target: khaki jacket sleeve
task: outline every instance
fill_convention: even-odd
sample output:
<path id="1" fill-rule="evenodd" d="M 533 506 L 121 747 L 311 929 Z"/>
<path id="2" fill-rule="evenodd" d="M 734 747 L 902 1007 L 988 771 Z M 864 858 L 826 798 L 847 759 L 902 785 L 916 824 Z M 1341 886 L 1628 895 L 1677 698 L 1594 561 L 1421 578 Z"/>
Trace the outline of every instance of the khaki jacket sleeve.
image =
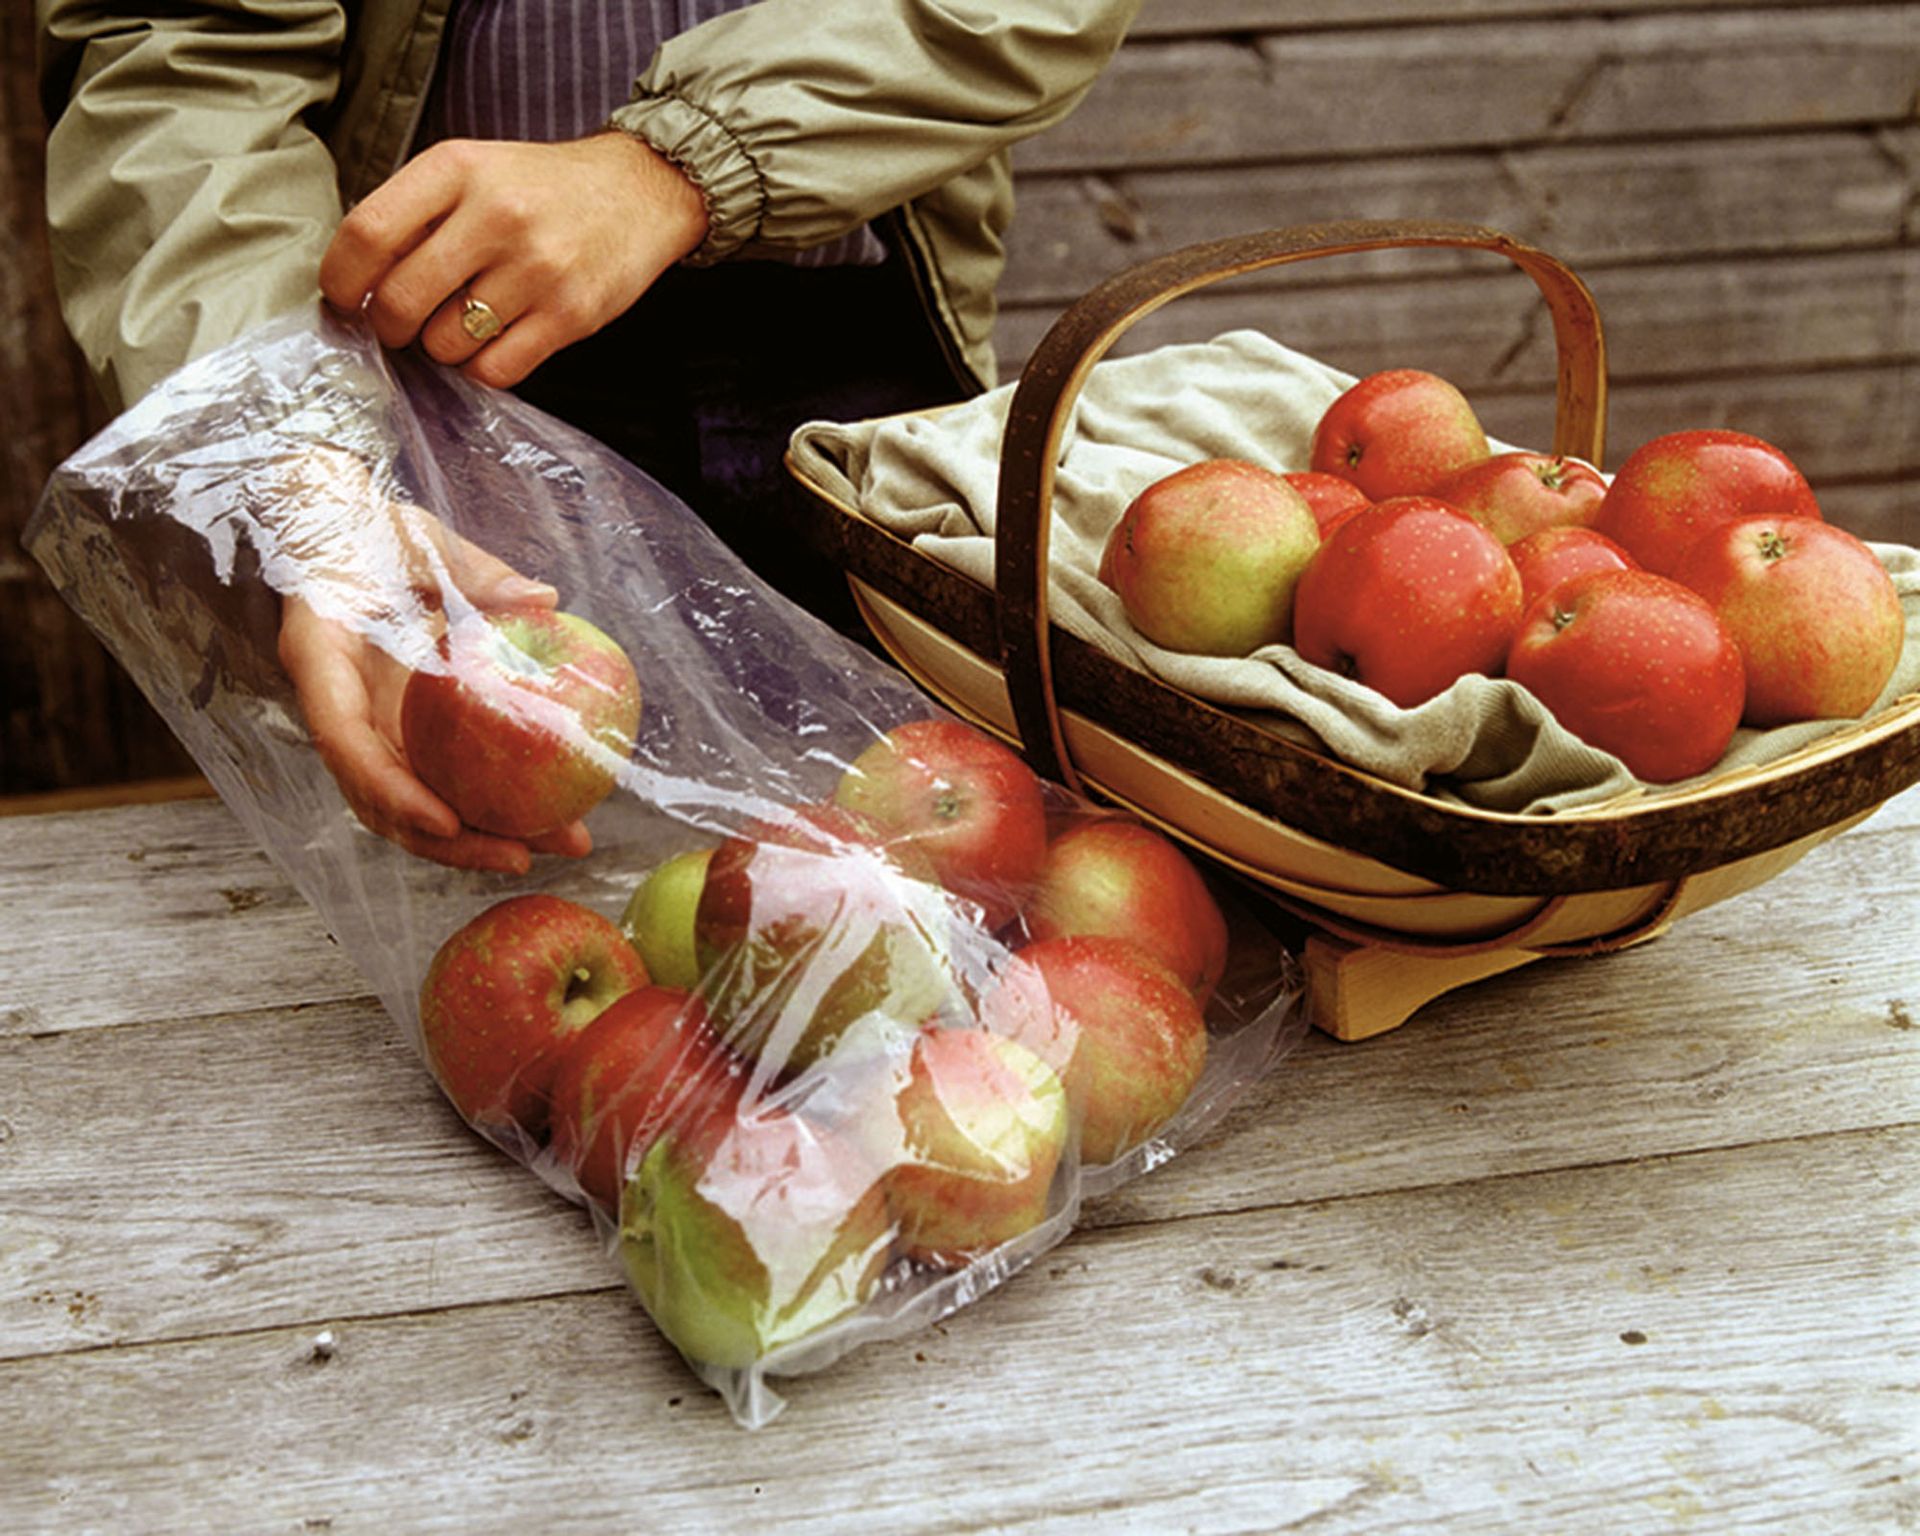
<path id="1" fill-rule="evenodd" d="M 637 84 L 635 97 L 611 119 L 681 165 L 708 197 L 711 231 L 692 261 L 713 262 L 744 248 L 786 253 L 824 242 L 925 193 L 1065 117 L 1085 94 L 1124 37 L 1138 0 L 762 0 L 748 8 L 713 19 L 665 43 Z"/>
<path id="2" fill-rule="evenodd" d="M 318 298 L 317 265 L 341 213 L 334 162 L 308 121 L 330 103 L 337 89 L 347 21 L 339 0 L 260 0 L 168 8 L 142 20 L 94 0 L 39 0 L 42 98 L 52 122 L 47 151 L 48 215 L 57 285 L 66 321 L 114 407 L 130 404 L 176 366 L 235 338 L 263 320 Z"/>

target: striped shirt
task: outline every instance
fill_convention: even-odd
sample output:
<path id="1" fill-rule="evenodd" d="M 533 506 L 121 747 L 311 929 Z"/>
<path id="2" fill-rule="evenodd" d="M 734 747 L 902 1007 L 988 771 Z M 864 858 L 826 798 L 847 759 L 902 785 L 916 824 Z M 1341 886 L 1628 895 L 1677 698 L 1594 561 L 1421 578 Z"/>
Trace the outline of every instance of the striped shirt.
<path id="1" fill-rule="evenodd" d="M 611 112 L 629 100 L 635 80 L 664 41 L 718 15 L 744 8 L 752 0 L 458 0 L 451 17 L 417 148 L 447 137 L 550 142 L 577 138 L 603 129 Z M 797 266 L 872 264 L 885 259 L 885 249 L 869 227 L 863 226 L 839 238 L 788 258 Z"/>

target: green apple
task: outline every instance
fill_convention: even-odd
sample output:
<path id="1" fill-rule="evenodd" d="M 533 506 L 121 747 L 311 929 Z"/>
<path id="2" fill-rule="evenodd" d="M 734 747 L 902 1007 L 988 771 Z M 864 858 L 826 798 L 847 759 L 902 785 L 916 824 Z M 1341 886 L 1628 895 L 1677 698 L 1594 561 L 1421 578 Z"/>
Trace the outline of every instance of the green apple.
<path id="1" fill-rule="evenodd" d="M 644 961 L 650 977 L 656 984 L 690 990 L 699 984 L 701 969 L 695 942 L 695 918 L 713 849 L 695 849 L 673 856 L 652 870 L 634 891 L 619 922 L 623 932 Z"/>
<path id="2" fill-rule="evenodd" d="M 662 1333 L 692 1362 L 725 1369 L 747 1369 L 766 1354 L 810 1336 L 858 1309 L 871 1294 L 890 1257 L 892 1230 L 882 1185 L 857 1143 L 812 1123 L 798 1112 L 763 1106 L 736 1112 L 726 1109 L 662 1135 L 641 1162 L 623 1195 L 618 1246 L 627 1277 Z"/>

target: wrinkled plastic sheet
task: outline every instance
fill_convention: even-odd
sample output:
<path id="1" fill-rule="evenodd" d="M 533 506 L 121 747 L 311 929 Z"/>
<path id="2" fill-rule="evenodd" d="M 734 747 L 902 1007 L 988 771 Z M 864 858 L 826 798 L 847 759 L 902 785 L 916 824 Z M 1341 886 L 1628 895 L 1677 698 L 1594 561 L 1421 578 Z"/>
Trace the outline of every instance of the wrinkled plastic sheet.
<path id="1" fill-rule="evenodd" d="M 1297 967 L 1254 910 L 1211 881 L 1228 939 L 1217 979 L 1176 978 L 1205 1016 L 1201 1045 L 1169 1041 L 1171 959 L 1118 1010 L 1073 996 L 1072 966 L 1041 967 L 1042 943 L 1091 950 L 1071 900 L 1038 913 L 1044 869 L 955 881 L 925 856 L 925 834 L 881 822 L 846 785 L 889 732 L 947 718 L 897 673 L 755 580 L 684 504 L 598 443 L 523 404 L 413 356 L 385 354 L 360 325 L 320 314 L 291 316 L 178 372 L 58 469 L 28 530 L 27 545 L 179 735 L 232 810 L 310 903 L 475 1129 L 589 1210 L 609 1250 L 691 1366 L 751 1426 L 780 1408 L 768 1378 L 819 1369 L 862 1342 L 919 1329 L 993 1288 L 1068 1235 L 1083 1202 L 1151 1169 L 1215 1125 L 1240 1091 L 1276 1063 L 1304 1032 Z M 566 708 L 545 724 L 602 758 L 614 787 L 584 816 L 594 847 L 585 857 L 538 856 L 524 877 L 454 870 L 410 854 L 360 823 L 318 754 L 276 650 L 285 605 L 304 602 L 362 652 L 377 692 L 456 670 L 448 634 L 484 619 L 470 598 L 477 550 L 558 590 L 558 606 L 612 638 L 630 659 L 641 697 L 637 730 L 614 750 Z M 505 984 L 473 967 L 563 941 L 487 925 L 503 909 L 577 912 L 632 939 L 636 890 L 668 860 L 714 849 L 695 911 L 695 976 L 675 991 L 625 970 L 624 1010 L 651 1031 L 645 1068 L 576 1060 L 582 1024 L 487 1088 L 447 1035 L 490 1028 L 517 1007 L 501 1001 L 476 1025 L 475 991 Z M 1123 827 L 1136 844 L 1156 837 L 1049 784 L 1034 791 L 1054 850 L 1063 831 Z M 1155 1109 L 1108 1103 L 1170 1082 L 1174 1096 Z M 1103 1074 L 1079 1073 L 1105 1031 L 1118 1031 Z M 460 967 L 467 1001 L 422 997 Z M 733 902 L 714 900 L 724 862 Z"/>

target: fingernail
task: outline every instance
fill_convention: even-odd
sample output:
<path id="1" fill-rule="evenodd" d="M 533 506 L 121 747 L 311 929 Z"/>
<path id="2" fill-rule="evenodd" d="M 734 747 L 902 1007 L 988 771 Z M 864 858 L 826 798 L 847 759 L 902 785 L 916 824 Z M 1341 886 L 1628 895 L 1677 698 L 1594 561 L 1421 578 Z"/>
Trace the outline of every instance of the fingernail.
<path id="1" fill-rule="evenodd" d="M 514 577 L 506 580 L 502 585 L 502 595 L 513 601 L 547 601 L 558 600 L 558 590 L 552 585 L 520 577 Z"/>

